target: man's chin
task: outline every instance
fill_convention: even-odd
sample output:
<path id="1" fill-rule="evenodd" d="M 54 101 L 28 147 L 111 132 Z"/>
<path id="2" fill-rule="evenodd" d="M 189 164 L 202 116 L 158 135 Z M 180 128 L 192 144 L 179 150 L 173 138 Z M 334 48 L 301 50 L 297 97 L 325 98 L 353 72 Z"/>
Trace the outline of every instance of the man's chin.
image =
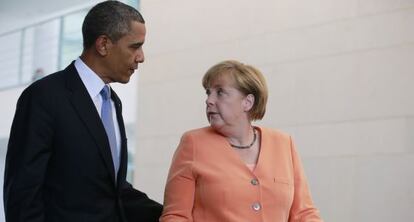
<path id="1" fill-rule="evenodd" d="M 130 78 L 123 78 L 125 79 L 120 79 L 116 82 L 123 84 L 125 84 L 129 82 L 130 80 Z"/>

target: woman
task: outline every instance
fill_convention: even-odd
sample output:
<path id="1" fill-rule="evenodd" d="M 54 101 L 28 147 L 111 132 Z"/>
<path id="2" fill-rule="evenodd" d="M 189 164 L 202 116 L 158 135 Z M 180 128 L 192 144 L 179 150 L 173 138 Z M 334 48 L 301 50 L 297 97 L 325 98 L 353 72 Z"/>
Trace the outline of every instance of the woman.
<path id="1" fill-rule="evenodd" d="M 203 222 L 236 222 L 251 221 L 280 222 L 284 221 L 317 222 L 322 221 L 317 210 L 313 204 L 301 163 L 290 136 L 278 131 L 251 125 L 252 121 L 262 119 L 265 113 L 267 98 L 267 87 L 263 75 L 254 67 L 235 61 L 224 61 L 210 68 L 204 76 L 202 82 L 207 94 L 206 107 L 206 115 L 211 126 L 186 132 L 182 137 L 173 159 L 166 185 L 163 214 L 159 221 L 164 222 L 182 222 L 186 221 Z"/>

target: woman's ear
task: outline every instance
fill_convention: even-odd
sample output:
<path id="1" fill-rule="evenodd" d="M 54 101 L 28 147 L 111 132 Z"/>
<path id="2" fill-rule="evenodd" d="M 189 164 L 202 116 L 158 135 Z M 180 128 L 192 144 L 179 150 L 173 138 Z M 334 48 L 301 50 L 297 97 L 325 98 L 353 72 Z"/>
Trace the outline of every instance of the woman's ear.
<path id="1" fill-rule="evenodd" d="M 244 108 L 243 106 L 245 112 L 249 112 L 252 108 L 254 104 L 255 100 L 255 96 L 254 98 L 253 94 L 248 94 L 244 99 L 243 104 Z"/>

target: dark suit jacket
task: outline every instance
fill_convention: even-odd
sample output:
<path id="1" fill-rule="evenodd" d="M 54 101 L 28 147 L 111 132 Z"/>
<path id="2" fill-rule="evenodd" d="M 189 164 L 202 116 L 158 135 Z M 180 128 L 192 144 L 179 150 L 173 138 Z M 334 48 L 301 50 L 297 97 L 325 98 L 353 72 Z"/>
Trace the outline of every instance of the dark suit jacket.
<path id="1" fill-rule="evenodd" d="M 95 107 L 72 62 L 66 69 L 48 76 L 34 83 L 24 90 L 18 101 L 11 131 L 6 160 L 4 186 L 4 202 L 6 222 L 82 222 L 147 222 L 158 221 L 163 206 L 151 200 L 143 193 L 132 188 L 130 184 L 126 182 L 127 160 L 127 142 L 122 115 L 122 108 L 121 101 L 113 91 L 112 98 L 115 103 L 121 138 L 121 162 L 116 183 L 109 145 L 105 130 Z"/>

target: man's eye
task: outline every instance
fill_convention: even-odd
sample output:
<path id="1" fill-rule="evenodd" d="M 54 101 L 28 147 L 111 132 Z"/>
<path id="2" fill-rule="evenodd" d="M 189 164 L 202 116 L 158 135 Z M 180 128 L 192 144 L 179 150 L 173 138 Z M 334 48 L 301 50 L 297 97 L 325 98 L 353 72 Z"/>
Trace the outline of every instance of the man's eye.
<path id="1" fill-rule="evenodd" d="M 129 46 L 132 48 L 135 49 L 140 49 L 142 46 L 142 44 L 133 44 Z"/>

